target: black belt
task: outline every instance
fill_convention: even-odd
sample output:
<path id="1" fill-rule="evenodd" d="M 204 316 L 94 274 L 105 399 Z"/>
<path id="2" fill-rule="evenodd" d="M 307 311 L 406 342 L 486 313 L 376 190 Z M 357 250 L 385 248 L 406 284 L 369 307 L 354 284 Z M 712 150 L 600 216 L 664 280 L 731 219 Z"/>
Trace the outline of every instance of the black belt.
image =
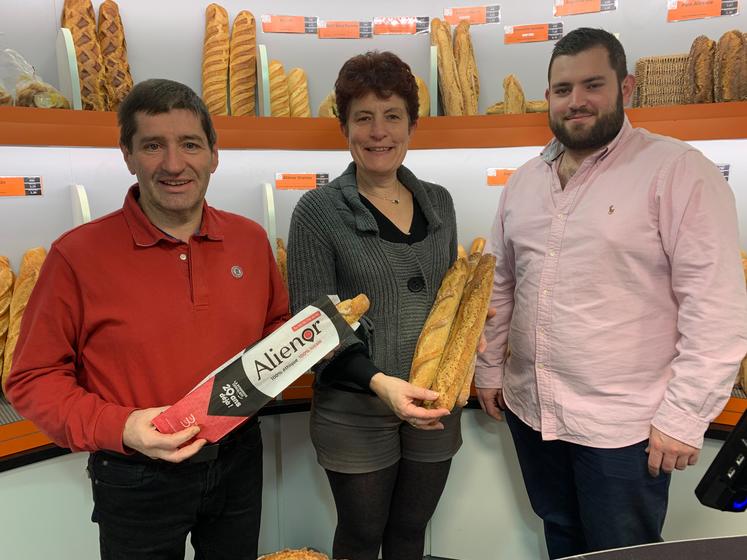
<path id="1" fill-rule="evenodd" d="M 229 448 L 236 442 L 240 440 L 244 435 L 257 425 L 258 421 L 256 414 L 238 428 L 225 436 L 217 442 L 210 444 L 205 444 L 199 451 L 189 458 L 179 463 L 174 463 L 174 465 L 181 464 L 189 464 L 209 462 L 216 460 L 218 458 L 220 450 Z M 154 459 L 138 452 L 127 455 L 108 450 L 104 450 L 95 452 L 105 456 L 114 457 L 122 461 L 135 463 L 148 464 L 155 462 L 159 462 L 168 463 L 158 459 Z"/>

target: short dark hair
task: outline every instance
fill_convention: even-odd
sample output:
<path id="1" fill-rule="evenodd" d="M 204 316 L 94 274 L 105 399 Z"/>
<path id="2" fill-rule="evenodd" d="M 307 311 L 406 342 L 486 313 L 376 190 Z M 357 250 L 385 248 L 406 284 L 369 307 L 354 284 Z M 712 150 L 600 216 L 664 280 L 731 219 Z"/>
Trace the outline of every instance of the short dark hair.
<path id="1" fill-rule="evenodd" d="M 572 31 L 559 40 L 554 47 L 548 67 L 548 83 L 550 79 L 550 74 L 553 63 L 556 58 L 563 55 L 572 56 L 597 46 L 603 46 L 607 51 L 610 65 L 616 73 L 620 84 L 628 74 L 625 51 L 621 43 L 614 35 L 602 29 L 586 28 L 579 28 Z"/>
<path id="2" fill-rule="evenodd" d="M 132 147 L 132 140 L 137 128 L 135 114 L 141 112 L 151 115 L 166 113 L 174 109 L 184 109 L 192 112 L 199 117 L 211 151 L 216 144 L 217 136 L 208 109 L 200 97 L 189 87 L 181 83 L 165 79 L 150 79 L 137 83 L 118 107 L 118 122 L 120 129 L 120 143 L 131 151 Z"/>
<path id="3" fill-rule="evenodd" d="M 405 102 L 409 118 L 409 125 L 417 123 L 419 106 L 418 93 L 418 87 L 413 74 L 409 66 L 393 53 L 388 51 L 370 51 L 364 54 L 352 57 L 343 64 L 335 84 L 335 95 L 338 112 L 338 117 L 342 126 L 346 126 L 352 101 L 373 92 L 378 98 L 385 99 L 394 94 L 399 95 Z"/>

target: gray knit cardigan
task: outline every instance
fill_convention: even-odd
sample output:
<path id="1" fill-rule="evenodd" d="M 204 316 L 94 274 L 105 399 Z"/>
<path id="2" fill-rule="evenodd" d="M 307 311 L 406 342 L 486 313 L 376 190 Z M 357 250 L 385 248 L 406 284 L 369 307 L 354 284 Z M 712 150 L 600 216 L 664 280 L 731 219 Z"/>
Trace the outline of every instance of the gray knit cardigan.
<path id="1" fill-rule="evenodd" d="M 420 180 L 403 165 L 397 171 L 398 180 L 414 195 L 428 223 L 426 238 L 413 244 L 387 242 L 380 238 L 376 219 L 360 200 L 356 183 L 356 165 L 352 162 L 344 173 L 326 186 L 307 192 L 299 201 L 293 212 L 288 241 L 288 274 L 291 308 L 294 313 L 324 294 L 337 294 L 343 300 L 364 292 L 372 302 L 364 323 L 367 327 L 363 336 L 373 363 L 387 374 L 407 379 L 416 343 L 444 275 L 456 258 L 457 236 L 455 212 L 451 195 L 441 186 Z M 424 284 L 420 291 L 410 290 Z M 316 368 L 320 373 L 324 363 Z"/>

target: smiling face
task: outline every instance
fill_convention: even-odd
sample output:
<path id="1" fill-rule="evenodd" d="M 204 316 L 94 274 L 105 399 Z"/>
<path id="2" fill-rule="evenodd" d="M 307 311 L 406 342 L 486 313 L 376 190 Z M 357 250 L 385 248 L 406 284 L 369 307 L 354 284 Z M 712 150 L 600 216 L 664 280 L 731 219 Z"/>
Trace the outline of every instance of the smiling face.
<path id="1" fill-rule="evenodd" d="M 141 112 L 135 113 L 137 128 L 132 140 L 132 151 L 120 145 L 129 171 L 137 177 L 140 190 L 139 204 L 154 225 L 161 227 L 186 224 L 201 219 L 202 205 L 211 174 L 217 169 L 218 155 L 216 147 L 210 148 L 199 117 L 191 111 L 183 109 L 174 109 L 168 112 L 152 115 Z"/>
<path id="2" fill-rule="evenodd" d="M 379 183 L 389 181 L 396 177 L 396 171 L 402 163 L 407 152 L 411 134 L 416 125 L 410 125 L 406 104 L 402 98 L 395 94 L 383 100 L 373 93 L 369 93 L 364 96 L 353 100 L 350 105 L 347 125 L 342 129 L 348 140 L 350 152 L 357 166 L 358 173 L 372 181 Z"/>
<path id="3" fill-rule="evenodd" d="M 624 121 L 624 104 L 628 102 L 633 91 L 634 78 L 628 74 L 620 85 L 615 71 L 610 64 L 607 50 L 602 46 L 596 46 L 574 55 L 559 55 L 553 62 L 550 73 L 550 83 L 546 95 L 549 106 L 549 125 L 558 140 L 569 150 L 579 152 L 596 150 L 608 144 L 618 133 Z"/>

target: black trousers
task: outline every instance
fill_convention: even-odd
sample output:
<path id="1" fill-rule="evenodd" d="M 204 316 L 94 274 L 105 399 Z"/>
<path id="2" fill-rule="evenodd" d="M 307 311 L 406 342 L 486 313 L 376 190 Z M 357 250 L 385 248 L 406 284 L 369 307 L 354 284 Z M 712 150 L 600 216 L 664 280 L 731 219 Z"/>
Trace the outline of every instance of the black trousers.
<path id="1" fill-rule="evenodd" d="M 184 560 L 186 539 L 190 533 L 196 560 L 254 560 L 257 556 L 262 500 L 262 441 L 258 423 L 253 419 L 219 444 L 217 457 L 210 460 L 176 464 L 152 460 L 140 455 L 133 457 L 106 452 L 95 452 L 89 457 L 88 470 L 92 482 L 94 505 L 92 520 L 99 525 L 101 558 L 105 560 Z"/>

